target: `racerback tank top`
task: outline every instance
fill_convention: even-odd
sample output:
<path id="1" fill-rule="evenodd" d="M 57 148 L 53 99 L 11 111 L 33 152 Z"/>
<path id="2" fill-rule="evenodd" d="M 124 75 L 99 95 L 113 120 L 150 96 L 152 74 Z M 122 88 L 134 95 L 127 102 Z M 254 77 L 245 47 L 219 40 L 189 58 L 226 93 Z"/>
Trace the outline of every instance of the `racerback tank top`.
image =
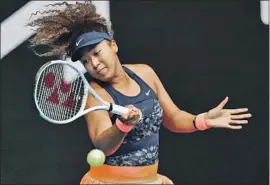
<path id="1" fill-rule="evenodd" d="M 138 76 L 134 72 L 127 68 L 128 67 L 123 66 L 125 71 L 140 87 L 140 93 L 135 96 L 127 96 L 113 88 L 110 84 L 96 80 L 95 81 L 103 88 L 108 92 L 113 99 L 115 104 L 121 105 L 123 106 L 131 104 L 140 109 L 143 114 L 143 118 L 141 122 L 135 125 L 135 127 L 128 133 L 123 142 L 119 148 L 115 153 L 110 156 L 106 158 L 105 164 L 111 165 L 122 166 L 139 166 L 152 165 L 158 161 L 159 135 L 159 131 L 162 120 L 163 111 L 157 98 L 154 92 L 151 87 L 147 84 Z M 117 115 L 113 115 L 110 119 L 114 125 Z"/>

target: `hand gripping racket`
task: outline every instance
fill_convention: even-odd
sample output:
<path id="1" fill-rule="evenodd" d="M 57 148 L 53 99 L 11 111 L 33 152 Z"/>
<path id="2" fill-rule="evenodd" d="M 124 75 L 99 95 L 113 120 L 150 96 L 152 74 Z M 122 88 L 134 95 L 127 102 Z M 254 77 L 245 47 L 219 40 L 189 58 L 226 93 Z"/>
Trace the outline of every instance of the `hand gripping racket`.
<path id="1" fill-rule="evenodd" d="M 120 115 L 127 113 L 130 109 L 115 104 L 109 103 L 103 100 L 91 87 L 83 74 L 75 67 L 65 61 L 57 60 L 55 61 L 51 61 L 43 65 L 38 71 L 35 78 L 34 91 L 34 100 L 41 117 L 48 121 L 52 123 L 59 124 L 65 124 L 69 123 L 82 116 L 90 112 L 99 110 L 103 110 L 110 111 L 115 114 Z M 85 109 L 86 104 L 88 95 L 92 95 L 94 98 L 100 102 L 100 105 L 94 106 L 90 108 Z"/>

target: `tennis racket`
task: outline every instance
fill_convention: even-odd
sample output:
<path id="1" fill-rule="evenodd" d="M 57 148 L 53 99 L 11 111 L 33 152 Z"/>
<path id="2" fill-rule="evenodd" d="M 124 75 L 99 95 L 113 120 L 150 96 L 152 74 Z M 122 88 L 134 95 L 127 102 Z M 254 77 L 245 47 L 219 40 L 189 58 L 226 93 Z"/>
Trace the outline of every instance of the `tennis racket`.
<path id="1" fill-rule="evenodd" d="M 34 98 L 35 104 L 39 112 L 41 117 L 48 121 L 52 123 L 59 124 L 65 124 L 69 123 L 82 116 L 90 112 L 99 110 L 103 110 L 110 111 L 115 114 L 120 115 L 126 113 L 130 110 L 122 106 L 110 103 L 105 101 L 92 89 L 84 75 L 84 74 L 71 64 L 61 60 L 56 60 L 48 62 L 42 66 L 38 71 L 35 78 L 34 91 Z M 100 102 L 100 105 L 94 106 L 90 108 L 85 109 L 86 104 L 88 95 L 92 95 L 94 98 Z"/>

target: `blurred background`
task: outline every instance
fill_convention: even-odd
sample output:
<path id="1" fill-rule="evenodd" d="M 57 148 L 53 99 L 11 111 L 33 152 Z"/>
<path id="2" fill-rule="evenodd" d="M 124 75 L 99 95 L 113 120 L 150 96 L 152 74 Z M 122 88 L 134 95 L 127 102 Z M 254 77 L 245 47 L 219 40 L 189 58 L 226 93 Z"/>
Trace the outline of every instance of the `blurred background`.
<path id="1" fill-rule="evenodd" d="M 195 185 L 237 185 L 267 185 L 269 180 L 269 50 L 268 1 L 237 0 L 201 1 L 186 1 L 111 1 L 96 1 L 99 12 L 112 21 L 116 40 L 119 47 L 119 57 L 123 63 L 146 63 L 154 68 L 174 102 L 180 109 L 196 114 L 209 110 L 220 103 L 228 95 L 230 99 L 226 108 L 235 108 L 248 107 L 253 117 L 243 129 L 237 131 L 221 129 L 215 129 L 189 134 L 175 134 L 162 127 L 161 132 L 160 161 L 159 172 L 171 178 L 176 184 Z M 51 58 L 38 58 L 27 47 L 26 39 L 30 37 L 33 33 L 24 26 L 31 13 L 40 9 L 44 5 L 53 1 L 21 1 L 11 0 L 5 2 L 1 1 L 1 68 L 1 184 L 55 184 L 78 183 L 83 175 L 88 171 L 89 167 L 86 161 L 86 155 L 93 147 L 89 138 L 84 118 L 79 119 L 68 125 L 54 125 L 40 118 L 32 100 L 34 78 L 39 67 Z"/>

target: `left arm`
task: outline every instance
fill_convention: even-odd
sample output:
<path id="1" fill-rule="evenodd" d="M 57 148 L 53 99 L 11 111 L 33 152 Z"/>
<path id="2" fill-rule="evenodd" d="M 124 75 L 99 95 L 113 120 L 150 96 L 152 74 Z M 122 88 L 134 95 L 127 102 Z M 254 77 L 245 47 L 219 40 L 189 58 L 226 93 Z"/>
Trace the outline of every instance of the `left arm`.
<path id="1" fill-rule="evenodd" d="M 151 67 L 146 65 L 145 67 L 147 71 L 147 74 L 153 78 L 157 97 L 163 109 L 163 123 L 166 128 L 173 132 L 182 133 L 189 132 L 193 132 L 197 130 L 194 126 L 193 123 L 194 118 L 195 120 L 195 115 L 179 109 L 174 103 L 166 91 L 158 76 L 157 75 Z"/>
<path id="2" fill-rule="evenodd" d="M 173 132 L 182 133 L 188 133 L 193 132 L 197 130 L 194 126 L 193 122 L 196 117 L 195 115 L 179 109 L 174 103 L 166 91 L 160 80 L 157 75 L 154 71 L 150 66 L 145 65 L 145 69 L 147 70 L 147 74 L 153 78 L 155 88 L 157 97 L 163 109 L 163 114 L 164 126 L 168 129 Z M 218 106 L 210 110 L 206 113 L 198 117 L 200 121 L 196 122 L 196 127 L 203 122 L 204 128 L 219 128 L 238 129 L 242 129 L 242 124 L 246 124 L 249 122 L 244 118 L 250 118 L 252 115 L 248 113 L 244 114 L 249 110 L 247 108 L 231 109 L 222 109 L 228 101 L 228 97 L 226 97 Z"/>

